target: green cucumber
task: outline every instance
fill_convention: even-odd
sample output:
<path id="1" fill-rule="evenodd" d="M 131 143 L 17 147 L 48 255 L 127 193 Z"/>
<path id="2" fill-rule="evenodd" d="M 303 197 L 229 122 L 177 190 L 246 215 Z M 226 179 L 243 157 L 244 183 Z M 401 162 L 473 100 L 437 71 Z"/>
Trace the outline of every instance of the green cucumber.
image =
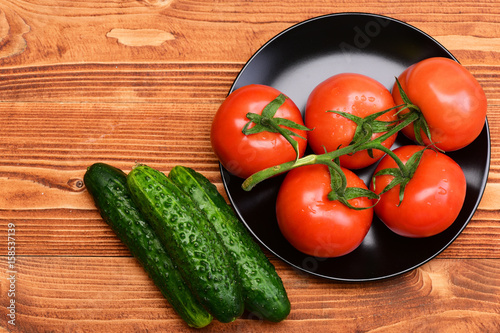
<path id="1" fill-rule="evenodd" d="M 147 216 L 157 234 L 191 289 L 208 311 L 219 321 L 225 323 L 233 321 L 243 313 L 244 307 L 241 285 L 237 277 L 234 264 L 225 249 L 213 227 L 202 213 L 196 207 L 191 199 L 181 190 L 163 173 L 145 165 L 138 165 L 127 175 L 127 183 L 134 201 Z"/>
<path id="2" fill-rule="evenodd" d="M 96 163 L 89 167 L 84 176 L 84 182 L 88 191 L 92 197 L 104 221 L 108 224 L 139 262 L 174 309 L 189 326 L 199 328 L 204 327 L 211 323 L 212 317 L 203 307 L 192 293 L 167 254 L 160 241 L 132 200 L 126 182 L 126 174 L 121 170 L 103 163 Z"/>
<path id="3" fill-rule="evenodd" d="M 212 223 L 227 249 L 233 256 L 243 288 L 246 309 L 267 320 L 278 322 L 286 318 L 290 312 L 290 303 L 281 279 L 275 269 L 248 231 L 239 220 L 230 206 L 226 202 L 215 186 L 206 177 L 192 169 L 181 166 L 176 166 L 169 172 L 169 178 L 186 193 L 191 197 L 201 211 L 205 213 L 208 219 Z"/>

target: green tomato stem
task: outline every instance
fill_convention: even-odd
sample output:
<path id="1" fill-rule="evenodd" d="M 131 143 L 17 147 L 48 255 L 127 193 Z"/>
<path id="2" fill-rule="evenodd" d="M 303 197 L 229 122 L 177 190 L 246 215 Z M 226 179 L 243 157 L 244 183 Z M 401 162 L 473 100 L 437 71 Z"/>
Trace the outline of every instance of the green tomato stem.
<path id="1" fill-rule="evenodd" d="M 275 176 L 289 171 L 295 168 L 307 165 L 322 164 L 335 168 L 333 160 L 341 156 L 350 154 L 367 149 L 377 149 L 383 151 L 393 158 L 401 169 L 405 171 L 405 166 L 390 149 L 382 145 L 382 142 L 419 118 L 419 111 L 410 107 L 410 112 L 404 115 L 399 123 L 382 135 L 372 140 L 368 138 L 360 142 L 349 145 L 333 151 L 322 154 L 311 154 L 298 159 L 294 161 L 287 162 L 264 169 L 256 173 L 245 179 L 242 185 L 242 189 L 246 191 L 253 189 L 256 185 L 265 180 Z"/>

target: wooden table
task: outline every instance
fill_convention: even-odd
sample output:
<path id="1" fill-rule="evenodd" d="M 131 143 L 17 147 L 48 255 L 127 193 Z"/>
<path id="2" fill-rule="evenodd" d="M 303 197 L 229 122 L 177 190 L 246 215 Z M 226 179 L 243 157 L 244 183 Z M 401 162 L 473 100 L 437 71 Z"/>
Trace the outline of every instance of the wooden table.
<path id="1" fill-rule="evenodd" d="M 81 180 L 86 168 L 94 162 L 105 162 L 129 171 L 137 161 L 165 171 L 178 164 L 189 166 L 204 174 L 223 191 L 217 160 L 210 146 L 209 131 L 212 118 L 244 63 L 265 42 L 281 31 L 303 20 L 335 12 L 365 12 L 386 15 L 413 25 L 434 37 L 456 56 L 478 79 L 487 94 L 492 153 L 490 174 L 484 196 L 470 224 L 452 245 L 435 259 L 415 270 L 398 277 L 377 282 L 348 284 L 334 282 L 298 272 L 266 252 L 283 280 L 293 307 L 288 319 L 278 324 L 270 324 L 245 316 L 230 324 L 213 323 L 203 331 L 210 332 L 298 332 L 499 332 L 500 325 L 500 106 L 500 3 L 496 1 L 401 1 L 397 4 L 374 0 L 358 1 L 298 0 L 214 1 L 199 0 L 75 1 L 0 0 L 0 283 L 1 289 L 0 330 L 5 331 L 32 332 L 178 332 L 189 330 L 175 313 L 143 270 L 100 217 Z M 9 261 L 8 249 L 15 246 L 15 262 Z M 7 309 L 13 299 L 16 310 Z"/>

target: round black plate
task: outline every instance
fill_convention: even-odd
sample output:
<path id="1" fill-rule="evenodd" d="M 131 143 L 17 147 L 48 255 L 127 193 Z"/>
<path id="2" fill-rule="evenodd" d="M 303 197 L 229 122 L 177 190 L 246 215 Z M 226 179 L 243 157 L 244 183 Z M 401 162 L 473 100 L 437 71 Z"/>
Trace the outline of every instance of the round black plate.
<path id="1" fill-rule="evenodd" d="M 408 24 L 383 16 L 361 13 L 339 13 L 314 18 L 293 26 L 274 37 L 253 55 L 235 80 L 230 92 L 242 86 L 255 83 L 273 86 L 290 97 L 303 112 L 308 95 L 316 85 L 332 75 L 343 72 L 354 72 L 368 75 L 391 89 L 396 77 L 407 67 L 425 58 L 439 56 L 455 59 L 451 53 L 429 36 Z M 441 234 L 425 239 L 404 238 L 393 233 L 375 218 L 367 236 L 358 249 L 343 257 L 326 259 L 308 256 L 294 249 L 280 233 L 275 217 L 275 200 L 283 176 L 264 181 L 249 192 L 241 190 L 243 179 L 233 176 L 221 166 L 222 179 L 229 198 L 239 217 L 258 241 L 276 256 L 296 268 L 318 276 L 340 281 L 371 281 L 391 277 L 410 271 L 433 258 L 450 245 L 463 230 L 473 215 L 481 199 L 487 179 L 490 161 L 490 144 L 487 120 L 482 133 L 470 146 L 449 154 L 464 170 L 467 180 L 467 193 L 463 209 L 454 224 Z M 375 166 L 357 172 L 367 184 Z M 401 134 L 394 146 L 410 143 Z"/>

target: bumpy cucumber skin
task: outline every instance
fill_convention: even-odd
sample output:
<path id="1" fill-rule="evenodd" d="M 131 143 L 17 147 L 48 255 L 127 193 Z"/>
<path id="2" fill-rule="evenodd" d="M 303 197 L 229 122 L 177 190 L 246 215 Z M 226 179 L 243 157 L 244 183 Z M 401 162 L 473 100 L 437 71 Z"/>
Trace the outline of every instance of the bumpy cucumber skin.
<path id="1" fill-rule="evenodd" d="M 201 211 L 205 213 L 209 220 L 214 226 L 228 250 L 232 255 L 242 282 L 243 292 L 245 299 L 245 305 L 248 310 L 269 321 L 278 322 L 286 318 L 290 312 L 291 306 L 281 279 L 273 266 L 249 233 L 238 219 L 232 209 L 226 202 L 215 186 L 203 175 L 190 168 L 177 166 L 170 171 L 169 176 L 173 182 L 189 195 L 198 206 Z"/>
<path id="2" fill-rule="evenodd" d="M 88 191 L 91 195 L 102 217 L 122 241 L 129 249 L 132 254 L 141 264 L 173 308 L 190 327 L 201 328 L 211 323 L 212 317 L 203 307 L 191 292 L 178 271 L 165 251 L 160 241 L 133 202 L 126 184 L 126 174 L 121 170 L 103 163 L 96 163 L 89 167 L 84 176 L 84 182 Z"/>
<path id="3" fill-rule="evenodd" d="M 195 206 L 191 199 L 181 190 L 164 174 L 159 171 L 145 165 L 138 165 L 127 175 L 127 183 L 134 201 L 147 216 L 149 221 L 160 238 L 167 251 L 194 293 L 209 312 L 218 320 L 224 323 L 231 322 L 243 314 L 244 306 L 241 285 L 236 275 L 236 270 L 221 241 L 211 225 L 203 214 Z"/>

